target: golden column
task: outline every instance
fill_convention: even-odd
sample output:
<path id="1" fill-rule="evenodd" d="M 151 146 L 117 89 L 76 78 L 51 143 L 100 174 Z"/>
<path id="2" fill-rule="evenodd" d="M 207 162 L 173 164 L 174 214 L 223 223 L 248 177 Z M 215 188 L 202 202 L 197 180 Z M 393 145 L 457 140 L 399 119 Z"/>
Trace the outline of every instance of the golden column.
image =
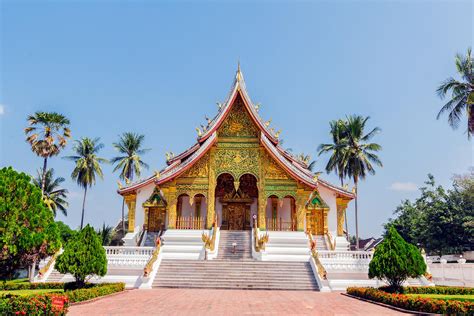
<path id="1" fill-rule="evenodd" d="M 259 168 L 258 189 L 257 212 L 257 220 L 258 228 L 264 230 L 266 229 L 266 209 L 267 199 L 265 189 L 265 149 L 261 147 L 259 154 Z"/>
<path id="2" fill-rule="evenodd" d="M 306 204 L 308 200 L 309 194 L 303 189 L 298 188 L 296 194 L 296 208 L 297 230 L 299 231 L 303 231 L 307 228 L 305 226 L 306 208 Z"/>
<path id="3" fill-rule="evenodd" d="M 216 182 L 214 157 L 215 155 L 215 148 L 210 148 L 209 161 L 208 183 L 207 206 L 207 228 L 211 228 L 214 221 L 215 215 L 215 196 Z"/>
<path id="4" fill-rule="evenodd" d="M 125 202 L 127 205 L 129 211 L 128 214 L 128 232 L 134 232 L 135 223 L 136 203 L 136 195 L 135 193 L 124 196 Z"/>
<path id="5" fill-rule="evenodd" d="M 344 228 L 345 214 L 347 207 L 348 204 L 350 200 L 348 200 L 340 198 L 336 198 L 337 212 L 337 236 L 343 236 L 344 234 Z"/>
<path id="6" fill-rule="evenodd" d="M 163 188 L 162 190 L 165 196 L 167 202 L 168 222 L 168 228 L 173 229 L 177 228 L 176 227 L 177 213 L 177 192 L 176 185 L 175 181 L 173 181 L 168 188 Z"/>

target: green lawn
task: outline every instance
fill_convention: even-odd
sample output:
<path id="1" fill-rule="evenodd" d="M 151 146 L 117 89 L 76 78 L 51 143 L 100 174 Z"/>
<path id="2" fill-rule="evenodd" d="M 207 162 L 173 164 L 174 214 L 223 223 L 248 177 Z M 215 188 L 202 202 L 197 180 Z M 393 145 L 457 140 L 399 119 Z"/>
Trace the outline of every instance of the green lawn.
<path id="1" fill-rule="evenodd" d="M 8 290 L 0 291 L 0 297 L 6 294 L 25 296 L 36 294 L 53 293 L 61 293 L 64 291 L 61 289 L 30 289 L 28 290 Z"/>
<path id="2" fill-rule="evenodd" d="M 474 295 L 455 295 L 437 294 L 407 294 L 405 295 L 427 298 L 437 299 L 448 300 L 468 301 L 470 301 L 474 302 Z"/>

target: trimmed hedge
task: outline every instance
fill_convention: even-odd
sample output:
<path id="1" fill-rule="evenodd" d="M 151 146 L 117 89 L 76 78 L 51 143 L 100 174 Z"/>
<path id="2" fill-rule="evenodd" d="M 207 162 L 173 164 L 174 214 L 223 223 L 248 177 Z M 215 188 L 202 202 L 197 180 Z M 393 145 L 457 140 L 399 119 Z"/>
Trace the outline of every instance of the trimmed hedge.
<path id="1" fill-rule="evenodd" d="M 67 291 L 64 293 L 68 298 L 71 303 L 81 302 L 102 296 L 107 295 L 114 293 L 123 291 L 125 288 L 125 283 L 104 283 L 93 287 L 73 290 L 71 291 Z"/>
<path id="2" fill-rule="evenodd" d="M 69 302 L 67 296 L 55 294 L 39 294 L 41 295 L 24 296 L 8 295 L 0 298 L 0 315 L 30 315 L 39 316 L 48 315 L 46 316 L 55 315 L 66 315 L 69 306 Z M 52 299 L 59 298 L 64 301 L 64 306 L 62 310 L 58 310 L 55 306 L 52 305 Z"/>
<path id="3" fill-rule="evenodd" d="M 16 290 L 39 289 L 65 289 L 65 293 L 51 293 L 22 296 L 7 294 L 0 298 L 0 315 L 65 315 L 70 303 L 81 302 L 110 294 L 123 291 L 125 288 L 125 283 L 86 284 L 86 288 L 68 290 L 72 285 L 68 283 L 35 283 L 29 284 L 25 283 L 18 284 L 21 287 L 16 287 L 17 284 L 10 283 L 6 289 L 4 286 L 3 290 Z M 64 307 L 64 311 L 56 311 L 52 305 L 52 299 L 56 297 L 63 298 L 65 302 Z"/>
<path id="4" fill-rule="evenodd" d="M 415 297 L 402 294 L 388 293 L 379 289 L 371 288 L 361 288 L 351 287 L 346 290 L 348 294 L 386 304 L 412 311 L 415 311 L 427 313 L 448 314 L 470 314 L 474 313 L 474 303 L 464 301 L 448 300 L 444 300 L 425 298 Z"/>
<path id="5" fill-rule="evenodd" d="M 457 295 L 474 295 L 474 288 L 462 287 L 437 286 L 431 287 L 403 287 L 403 293 L 408 294 L 436 294 Z"/>
<path id="6" fill-rule="evenodd" d="M 0 289 L 1 291 L 6 290 L 19 290 L 40 289 L 64 289 L 65 285 L 65 283 L 60 282 L 38 283 L 20 282 L 22 283 L 6 282 L 0 282 Z"/>

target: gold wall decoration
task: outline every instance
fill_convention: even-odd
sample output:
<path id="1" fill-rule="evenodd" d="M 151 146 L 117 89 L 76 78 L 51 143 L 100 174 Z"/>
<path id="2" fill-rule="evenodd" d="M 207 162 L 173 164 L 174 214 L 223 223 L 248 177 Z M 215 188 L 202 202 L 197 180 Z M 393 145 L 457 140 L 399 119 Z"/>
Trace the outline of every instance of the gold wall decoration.
<path id="1" fill-rule="evenodd" d="M 223 173 L 230 173 L 235 179 L 239 179 L 241 175 L 248 173 L 252 174 L 258 178 L 259 172 L 259 153 L 258 148 L 247 148 L 233 149 L 229 148 L 227 149 L 220 149 L 216 150 L 215 159 L 215 172 L 217 176 Z"/>
<path id="2" fill-rule="evenodd" d="M 218 131 L 219 137 L 258 137 L 259 131 L 250 117 L 248 111 L 246 110 L 242 100 L 241 101 L 240 96 L 235 102 L 231 110 L 226 119 L 222 124 Z"/>
<path id="3" fill-rule="evenodd" d="M 209 169 L 209 153 L 207 153 L 196 162 L 194 164 L 191 168 L 184 173 L 181 177 L 189 177 L 196 178 L 194 177 L 204 178 L 208 177 Z"/>
<path id="4" fill-rule="evenodd" d="M 128 232 L 134 232 L 135 223 L 136 203 L 136 194 L 130 194 L 125 196 L 124 197 L 129 211 L 128 214 Z"/>
<path id="5" fill-rule="evenodd" d="M 179 196 L 183 194 L 187 194 L 190 198 L 191 199 L 198 194 L 201 194 L 207 198 L 208 194 L 208 185 L 206 184 L 177 184 L 176 187 L 176 192 L 177 196 Z"/>
<path id="6" fill-rule="evenodd" d="M 215 212 L 215 194 L 216 184 L 215 161 L 215 148 L 211 148 L 209 154 L 209 163 L 208 184 L 207 205 L 207 226 L 208 228 L 212 227 L 213 221 L 216 217 Z"/>
<path id="7" fill-rule="evenodd" d="M 265 178 L 268 179 L 290 179 L 290 178 L 286 172 L 281 168 L 275 160 L 266 153 L 263 156 L 265 168 Z"/>

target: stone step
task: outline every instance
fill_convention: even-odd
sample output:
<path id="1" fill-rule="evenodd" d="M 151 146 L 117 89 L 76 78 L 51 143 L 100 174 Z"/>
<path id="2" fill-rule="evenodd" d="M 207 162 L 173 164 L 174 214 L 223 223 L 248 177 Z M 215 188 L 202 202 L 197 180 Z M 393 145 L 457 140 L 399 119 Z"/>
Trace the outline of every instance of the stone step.
<path id="1" fill-rule="evenodd" d="M 226 285 L 222 284 L 197 284 L 187 283 L 178 284 L 173 282 L 171 283 L 165 283 L 158 285 L 153 285 L 153 287 L 157 288 L 185 288 L 208 289 L 234 289 L 257 290 L 274 290 L 289 291 L 287 290 L 296 291 L 316 291 L 320 289 L 316 285 L 310 286 L 293 286 L 265 285 L 243 284 L 230 284 Z"/>

